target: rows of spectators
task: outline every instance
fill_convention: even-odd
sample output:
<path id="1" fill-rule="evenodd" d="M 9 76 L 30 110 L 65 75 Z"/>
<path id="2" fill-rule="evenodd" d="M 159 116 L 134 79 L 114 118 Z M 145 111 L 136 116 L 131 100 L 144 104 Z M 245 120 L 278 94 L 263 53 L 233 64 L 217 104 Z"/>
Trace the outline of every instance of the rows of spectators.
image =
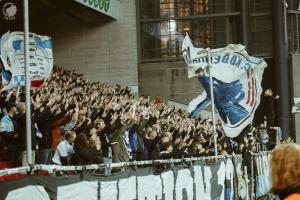
<path id="1" fill-rule="evenodd" d="M 192 120 L 186 111 L 165 105 L 159 98 L 152 99 L 148 96 L 135 97 L 130 91 L 128 87 L 123 87 L 119 85 L 113 86 L 99 82 L 92 83 L 82 78 L 82 74 L 64 70 L 59 67 L 55 67 L 51 76 L 40 88 L 31 90 L 32 130 L 32 143 L 33 157 L 36 163 L 45 164 L 70 165 L 83 165 L 97 163 L 126 162 L 132 160 L 146 160 L 206 156 L 214 155 L 214 145 L 210 119 L 199 117 Z M 15 89 L 9 92 L 0 93 L 1 116 L 0 131 L 0 146 L 3 153 L 2 158 L 9 161 L 17 161 L 21 159 L 26 164 L 26 149 L 25 96 L 21 89 L 20 95 Z M 267 149 L 273 148 L 275 144 L 270 142 L 268 134 L 263 131 L 256 131 L 254 127 L 248 129 L 236 139 L 225 138 L 220 121 L 217 125 L 218 141 L 218 153 L 222 155 L 243 153 L 248 150 L 256 151 L 259 144 L 264 144 Z M 108 168 L 106 174 L 110 173 Z"/>

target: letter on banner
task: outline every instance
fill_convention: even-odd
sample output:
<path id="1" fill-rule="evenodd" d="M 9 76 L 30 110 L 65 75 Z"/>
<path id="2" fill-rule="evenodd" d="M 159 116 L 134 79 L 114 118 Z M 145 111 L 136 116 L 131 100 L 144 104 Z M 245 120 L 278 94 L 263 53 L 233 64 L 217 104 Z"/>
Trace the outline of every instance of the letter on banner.
<path id="1" fill-rule="evenodd" d="M 226 161 L 226 172 L 225 189 L 225 199 L 228 200 L 233 200 L 234 198 L 234 194 L 233 181 L 234 171 L 234 167 L 231 159 L 229 157 Z"/>
<path id="2" fill-rule="evenodd" d="M 9 192 L 5 200 L 11 200 L 22 199 L 39 200 L 41 199 L 46 200 L 50 200 L 50 198 L 48 194 L 45 190 L 43 186 L 30 186 L 32 185 L 24 187 L 23 187 Z"/>
<path id="3" fill-rule="evenodd" d="M 24 50 L 24 32 L 8 32 L 1 37 L 1 48 L 0 57 L 2 61 L 5 70 L 11 72 L 12 76 L 8 84 L 1 91 L 8 90 L 14 87 L 25 86 Z M 43 36 L 32 33 L 29 33 L 29 71 L 30 79 L 34 86 L 39 86 L 44 80 L 48 78 L 52 70 L 53 66 L 53 56 L 52 49 L 51 38 L 47 36 Z"/>
<path id="4" fill-rule="evenodd" d="M 217 192 L 215 195 L 216 195 L 215 197 L 212 193 L 213 199 L 216 199 L 218 196 L 217 200 L 218 199 L 224 199 L 224 195 L 225 187 L 224 183 L 225 181 L 225 175 L 226 173 L 225 164 L 226 163 L 222 162 L 221 161 L 220 166 L 217 172 L 217 182 L 216 186 L 217 188 L 216 192 Z M 213 174 L 215 175 L 214 171 Z"/>
<path id="5" fill-rule="evenodd" d="M 174 173 L 171 171 L 167 172 L 165 172 L 161 174 L 161 176 L 163 183 L 163 199 L 167 200 L 168 199 L 172 199 L 170 200 L 174 199 Z"/>
<path id="6" fill-rule="evenodd" d="M 132 177 L 124 179 L 119 179 L 118 185 L 119 189 L 119 200 L 135 200 L 136 198 L 136 176 L 132 176 Z"/>
<path id="7" fill-rule="evenodd" d="M 57 200 L 71 200 L 69 199 L 76 200 L 83 200 L 81 199 L 88 200 L 97 200 L 98 188 L 98 182 L 96 181 L 83 181 L 81 182 L 69 185 L 57 187 Z"/>
<path id="8" fill-rule="evenodd" d="M 162 199 L 162 183 L 160 177 L 160 176 L 153 175 L 150 175 L 146 176 L 140 176 L 136 179 L 138 179 L 138 199 L 144 200 L 147 199 Z"/>
<path id="9" fill-rule="evenodd" d="M 234 185 L 235 189 L 235 193 L 234 195 L 235 199 L 240 199 L 242 200 L 247 199 L 247 192 L 248 194 L 247 188 L 247 184 L 244 178 L 242 168 L 242 159 L 243 158 L 235 156 L 237 157 L 234 157 L 235 173 L 236 174 L 234 182 L 236 183 Z"/>
<path id="10" fill-rule="evenodd" d="M 199 165 L 194 167 L 194 178 L 196 198 L 198 200 L 211 200 L 211 187 L 210 183 L 212 176 L 210 168 L 206 166 L 204 168 L 204 174 L 203 176 L 202 169 L 204 167 Z"/>
<path id="11" fill-rule="evenodd" d="M 176 200 L 183 200 L 181 199 L 189 200 L 193 200 L 194 196 L 193 185 L 193 178 L 191 175 L 191 170 L 189 169 L 181 169 L 183 170 L 178 170 L 178 174 L 177 175 L 175 188 Z"/>
<path id="12" fill-rule="evenodd" d="M 117 187 L 118 181 L 110 181 L 106 182 L 102 181 L 101 183 L 100 181 L 100 199 L 103 200 L 118 200 L 118 189 Z"/>

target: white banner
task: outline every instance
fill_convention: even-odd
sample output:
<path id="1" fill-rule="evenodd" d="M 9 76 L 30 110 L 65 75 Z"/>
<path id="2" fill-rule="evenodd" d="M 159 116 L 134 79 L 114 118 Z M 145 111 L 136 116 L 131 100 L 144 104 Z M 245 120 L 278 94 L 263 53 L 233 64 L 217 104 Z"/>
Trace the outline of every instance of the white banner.
<path id="1" fill-rule="evenodd" d="M 271 155 L 269 154 L 267 155 L 259 156 L 255 157 L 254 162 L 255 160 L 256 172 L 257 172 L 256 175 L 256 197 L 260 197 L 265 195 L 269 192 L 271 187 L 270 171 L 269 162 L 270 164 Z"/>
<path id="2" fill-rule="evenodd" d="M 25 85 L 25 80 L 24 49 L 24 36 L 23 32 L 6 32 L 1 38 L 1 42 L 0 57 L 5 71 L 2 72 L 2 77 L 8 84 L 3 90 L 11 89 L 11 88 Z M 41 36 L 30 32 L 29 37 L 29 68 L 30 80 L 44 80 L 49 77 L 53 67 L 53 56 L 51 38 L 47 36 Z M 8 72 L 11 72 L 11 77 L 3 75 Z M 6 80 L 5 78 L 10 78 L 10 80 Z"/>
<path id="3" fill-rule="evenodd" d="M 45 190 L 43 186 L 35 185 L 37 186 L 30 185 L 29 186 L 23 187 L 12 191 L 8 193 L 7 198 L 6 196 L 5 200 L 19 200 L 23 199 L 38 200 L 42 199 L 45 200 L 50 200 L 50 198 L 48 194 Z"/>
<path id="4" fill-rule="evenodd" d="M 80 3 L 86 6 L 104 14 L 114 18 L 117 19 L 119 14 L 120 0 L 75 0 L 75 1 Z"/>
<path id="5" fill-rule="evenodd" d="M 248 55 L 244 46 L 231 44 L 224 48 L 214 49 L 211 50 L 211 73 L 213 77 L 214 100 L 215 105 L 220 117 L 226 136 L 231 137 L 237 137 L 245 127 L 252 122 L 256 110 L 260 103 L 262 90 L 261 83 L 264 69 L 267 65 L 263 59 L 253 57 Z M 183 42 L 182 49 L 184 58 L 188 67 L 188 78 L 197 77 L 204 88 L 205 92 L 202 96 L 192 102 L 188 111 L 193 114 L 199 112 L 209 105 L 207 102 L 210 98 L 210 86 L 209 77 L 207 73 L 208 59 L 208 53 L 206 49 L 194 47 L 188 35 L 187 35 Z"/>
<path id="6" fill-rule="evenodd" d="M 225 195 L 225 178 L 230 180 L 230 184 L 229 188 L 231 194 L 227 200 L 231 200 L 233 196 L 233 173 L 232 162 L 230 167 L 226 166 L 225 161 L 221 160 L 216 162 L 207 164 L 203 162 L 194 165 L 187 168 L 180 167 L 179 169 L 174 168 L 163 172 L 154 171 L 152 167 L 143 169 L 139 168 L 128 173 L 129 177 L 121 174 L 103 177 L 103 176 L 87 174 L 83 175 L 81 181 L 77 175 L 67 178 L 63 178 L 63 183 L 61 177 L 37 177 L 32 180 L 22 179 L 18 180 L 13 184 L 5 182 L 0 182 L 0 199 L 14 199 L 13 195 L 19 197 L 23 195 L 23 199 L 29 199 L 40 190 L 40 194 L 36 197 L 42 199 L 75 200 L 83 199 L 94 200 L 98 199 L 109 200 L 162 199 L 191 200 L 195 199 L 204 200 L 227 199 Z M 35 186 L 29 186 L 25 184 L 32 184 Z"/>
<path id="7" fill-rule="evenodd" d="M 294 98 L 294 106 L 292 108 L 292 112 L 293 114 L 300 113 L 300 98 Z"/>
<path id="8" fill-rule="evenodd" d="M 110 181 L 101 182 L 99 188 L 100 199 L 118 200 L 149 199 L 176 199 L 180 200 L 183 199 L 190 200 L 197 199 L 201 200 L 220 199 L 225 199 L 225 163 L 222 161 L 214 165 L 196 166 L 191 169 L 184 169 L 178 170 L 176 174 L 172 172 L 165 172 L 160 175 L 150 175 L 133 177 Z M 57 190 L 57 199 L 94 199 L 97 195 L 97 182 L 90 182 L 84 181 L 82 182 L 65 186 L 60 186 Z"/>

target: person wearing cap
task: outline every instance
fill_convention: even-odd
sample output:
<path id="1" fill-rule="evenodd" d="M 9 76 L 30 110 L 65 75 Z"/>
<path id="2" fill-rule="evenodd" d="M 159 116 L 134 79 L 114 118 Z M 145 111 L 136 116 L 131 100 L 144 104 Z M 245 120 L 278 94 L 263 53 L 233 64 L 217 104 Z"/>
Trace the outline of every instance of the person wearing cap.
<path id="1" fill-rule="evenodd" d="M 9 161 L 18 161 L 19 151 L 19 141 L 18 126 L 16 121 L 14 117 L 17 112 L 16 104 L 12 103 L 8 103 L 6 107 L 6 109 L 7 113 L 1 118 L 0 125 L 0 134 L 3 136 L 6 148 L 7 148 L 6 159 Z"/>

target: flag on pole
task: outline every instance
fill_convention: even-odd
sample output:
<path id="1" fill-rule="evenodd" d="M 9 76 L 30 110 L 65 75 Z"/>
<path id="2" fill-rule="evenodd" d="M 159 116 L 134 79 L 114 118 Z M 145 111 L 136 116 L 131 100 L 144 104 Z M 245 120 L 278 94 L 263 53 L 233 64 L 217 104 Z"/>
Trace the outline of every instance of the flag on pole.
<path id="1" fill-rule="evenodd" d="M 0 56 L 3 67 L 2 68 L 2 76 L 8 83 L 1 91 L 12 89 L 11 88 L 23 86 L 25 85 L 25 76 L 24 53 L 24 32 L 7 32 L 1 37 L 1 41 Z M 49 77 L 53 67 L 53 58 L 52 45 L 51 38 L 47 36 L 43 36 L 31 33 L 29 35 L 29 69 L 30 79 L 33 86 L 39 86 L 43 81 Z M 11 74 L 10 78 L 7 73 Z"/>
<path id="2" fill-rule="evenodd" d="M 261 84 L 264 68 L 268 66 L 263 59 L 254 57 L 248 55 L 243 45 L 230 44 L 223 48 L 211 49 L 211 71 L 213 82 L 214 102 L 225 132 L 226 136 L 231 137 L 235 137 L 239 135 L 246 126 L 252 122 L 256 110 L 260 103 L 262 90 Z M 206 101 L 210 101 L 210 87 L 209 76 L 207 72 L 208 60 L 207 50 L 202 48 L 195 48 L 192 43 L 192 42 L 187 34 L 182 45 L 183 56 L 188 68 L 188 77 L 190 78 L 197 77 L 204 89 L 204 93 L 192 101 L 187 108 L 194 118 L 204 109 L 210 104 Z"/>

